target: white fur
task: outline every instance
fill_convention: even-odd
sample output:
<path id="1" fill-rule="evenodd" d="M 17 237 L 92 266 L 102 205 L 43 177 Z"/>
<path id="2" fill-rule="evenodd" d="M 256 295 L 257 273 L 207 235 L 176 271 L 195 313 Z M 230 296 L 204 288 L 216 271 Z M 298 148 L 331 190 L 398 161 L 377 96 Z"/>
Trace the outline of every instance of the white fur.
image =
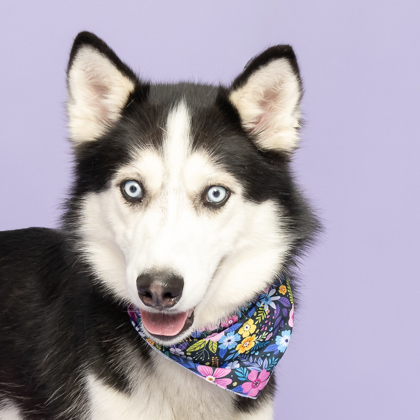
<path id="1" fill-rule="evenodd" d="M 20 410 L 13 402 L 7 400 L 3 401 L 2 400 L 2 404 L 0 407 L 0 419 L 3 420 L 22 420 L 22 416 L 21 415 Z"/>
<path id="2" fill-rule="evenodd" d="M 88 260 L 104 283 L 116 296 L 139 307 L 144 307 L 138 295 L 136 281 L 140 274 L 153 270 L 170 270 L 182 276 L 185 282 L 182 298 L 174 308 L 174 312 L 186 311 L 195 308 L 195 321 L 191 329 L 184 333 L 185 338 L 194 329 L 212 325 L 227 316 L 264 289 L 279 270 L 290 247 L 290 241 L 286 230 L 281 227 L 281 208 L 273 201 L 257 204 L 250 202 L 243 197 L 241 185 L 228 173 L 216 165 L 208 154 L 201 151 L 192 153 L 190 149 L 190 119 L 188 110 L 184 103 L 180 103 L 169 115 L 165 133 L 163 156 L 153 149 L 137 150 L 132 162 L 117 173 L 110 189 L 98 194 L 89 194 L 84 200 L 81 232 Z M 217 211 L 206 209 L 200 199 L 205 188 L 211 185 L 222 185 L 233 191 L 227 203 Z M 135 206 L 128 205 L 120 192 L 119 184 L 125 179 L 138 179 L 146 188 L 144 203 Z"/>
<path id="3" fill-rule="evenodd" d="M 298 133 L 299 123 L 301 115 L 299 107 L 301 92 L 299 81 L 287 59 L 281 58 L 270 62 L 252 74 L 244 85 L 233 91 L 229 98 L 238 110 L 245 129 L 255 134 L 257 144 L 262 149 L 278 151 L 292 152 L 297 146 L 299 138 Z"/>
<path id="4" fill-rule="evenodd" d="M 147 419 L 176 420 L 183 419 L 187 420 L 228 419 L 236 420 L 252 418 L 235 411 L 233 394 L 223 390 L 212 384 L 208 383 L 180 366 L 164 358 L 160 354 L 152 353 L 152 358 L 155 368 L 153 376 L 148 374 L 147 367 L 138 366 L 135 361 L 132 361 L 133 368 L 130 381 L 131 391 L 130 395 L 124 394 L 108 386 L 92 374 L 88 378 L 91 420 L 117 420 Z M 252 419 L 261 420 L 270 420 L 273 414 L 271 406 L 265 406 L 260 410 L 253 414 Z"/>
<path id="5" fill-rule="evenodd" d="M 120 112 L 134 88 L 134 83 L 120 72 L 111 61 L 91 46 L 82 46 L 78 52 L 73 62 L 68 75 L 68 106 L 69 130 L 72 141 L 77 144 L 82 142 L 95 140 L 106 132 L 120 117 Z"/>
<path id="6" fill-rule="evenodd" d="M 274 409 L 272 405 L 273 404 L 267 404 L 260 409 L 256 412 L 246 413 L 237 413 L 235 417 L 234 416 L 234 420 L 272 420 L 274 417 Z"/>

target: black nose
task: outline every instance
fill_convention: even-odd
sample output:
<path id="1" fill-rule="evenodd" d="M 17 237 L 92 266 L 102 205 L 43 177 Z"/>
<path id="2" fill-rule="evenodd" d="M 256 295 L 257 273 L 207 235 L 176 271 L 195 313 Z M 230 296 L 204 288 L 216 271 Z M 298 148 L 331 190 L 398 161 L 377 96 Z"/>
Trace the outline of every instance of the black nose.
<path id="1" fill-rule="evenodd" d="M 155 272 L 140 275 L 137 279 L 137 286 L 139 297 L 145 305 L 157 309 L 171 308 L 177 304 L 182 295 L 184 284 L 183 278 L 172 273 L 168 272 Z"/>

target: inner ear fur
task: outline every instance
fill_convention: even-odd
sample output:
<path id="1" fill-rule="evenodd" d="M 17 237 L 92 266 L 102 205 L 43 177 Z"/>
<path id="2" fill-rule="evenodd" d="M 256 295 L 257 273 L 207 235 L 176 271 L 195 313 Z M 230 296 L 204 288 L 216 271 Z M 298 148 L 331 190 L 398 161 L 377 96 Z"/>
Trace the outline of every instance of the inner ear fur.
<path id="1" fill-rule="evenodd" d="M 288 45 L 278 45 L 270 48 L 252 60 L 246 67 L 242 74 L 237 77 L 230 88 L 230 100 L 239 113 L 243 127 L 247 132 L 251 134 L 258 147 L 263 150 L 292 153 L 298 145 L 301 114 L 300 109 L 300 102 L 302 95 L 302 87 L 297 60 L 292 48 Z"/>
<path id="2" fill-rule="evenodd" d="M 121 116 L 121 112 L 130 95 L 134 90 L 138 80 L 133 71 L 120 60 L 111 48 L 106 45 L 100 38 L 89 32 L 80 32 L 75 40 L 71 52 L 67 72 L 68 101 L 67 106 L 69 130 L 71 140 L 76 144 L 97 139 L 103 135 L 110 127 L 114 126 Z"/>

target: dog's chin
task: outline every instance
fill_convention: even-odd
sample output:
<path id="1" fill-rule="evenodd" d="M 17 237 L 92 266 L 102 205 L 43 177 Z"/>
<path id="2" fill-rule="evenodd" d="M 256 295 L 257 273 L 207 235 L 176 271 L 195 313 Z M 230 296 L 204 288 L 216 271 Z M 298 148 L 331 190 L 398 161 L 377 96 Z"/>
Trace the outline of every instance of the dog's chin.
<path id="1" fill-rule="evenodd" d="M 143 310 L 140 310 L 142 318 L 142 328 L 144 333 L 152 340 L 159 344 L 167 346 L 176 344 L 182 341 L 192 333 L 194 321 L 194 309 L 185 312 L 179 313 L 151 312 Z"/>

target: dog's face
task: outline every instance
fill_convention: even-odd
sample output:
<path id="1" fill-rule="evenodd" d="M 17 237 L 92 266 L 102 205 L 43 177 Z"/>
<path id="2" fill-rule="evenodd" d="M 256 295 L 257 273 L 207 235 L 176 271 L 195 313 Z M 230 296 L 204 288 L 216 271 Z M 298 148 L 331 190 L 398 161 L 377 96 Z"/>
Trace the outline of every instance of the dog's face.
<path id="1" fill-rule="evenodd" d="M 99 282 L 118 298 L 141 309 L 145 332 L 159 342 L 171 344 L 182 340 L 194 330 L 215 324 L 263 290 L 281 269 L 303 234 L 299 226 L 302 205 L 288 171 L 288 158 L 296 147 L 301 89 L 296 62 L 291 47 L 273 47 L 253 60 L 230 88 L 188 84 L 154 86 L 140 81 L 126 65 L 101 41 L 92 34 L 82 33 L 75 39 L 68 70 L 68 107 L 70 132 L 76 155 L 76 179 L 69 213 L 81 239 L 80 247 L 94 270 Z"/>

